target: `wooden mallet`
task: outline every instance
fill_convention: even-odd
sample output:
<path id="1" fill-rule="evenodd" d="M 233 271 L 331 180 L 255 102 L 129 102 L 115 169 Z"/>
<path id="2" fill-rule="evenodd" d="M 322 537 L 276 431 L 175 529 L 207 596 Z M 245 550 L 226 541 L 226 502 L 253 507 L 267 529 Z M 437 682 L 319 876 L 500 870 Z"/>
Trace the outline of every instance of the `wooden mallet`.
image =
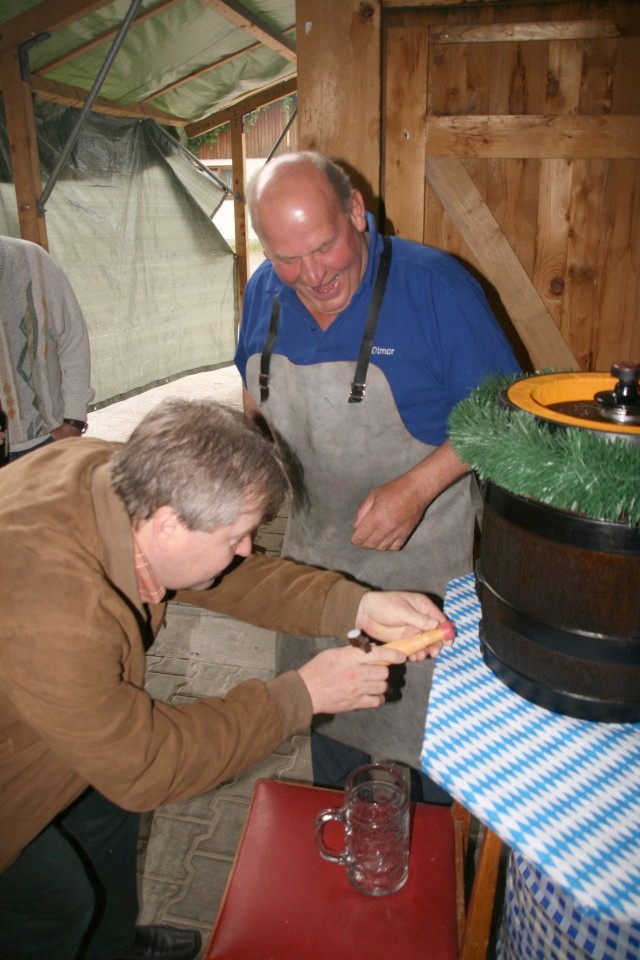
<path id="1" fill-rule="evenodd" d="M 455 630 L 451 621 L 445 620 L 436 628 L 420 633 L 408 638 L 391 641 L 380 646 L 399 650 L 404 653 L 407 657 L 435 643 L 442 642 L 452 642 L 455 636 Z M 370 644 L 359 630 L 351 630 L 347 635 L 350 643 L 363 649 L 367 652 L 370 650 Z M 388 661 L 375 661 L 375 664 L 388 665 Z"/>

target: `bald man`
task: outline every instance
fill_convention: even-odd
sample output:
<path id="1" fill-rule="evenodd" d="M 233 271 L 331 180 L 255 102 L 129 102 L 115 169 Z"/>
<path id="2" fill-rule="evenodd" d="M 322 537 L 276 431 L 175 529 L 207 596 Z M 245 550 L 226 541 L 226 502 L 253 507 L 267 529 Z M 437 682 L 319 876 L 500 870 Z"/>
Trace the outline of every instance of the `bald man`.
<path id="1" fill-rule="evenodd" d="M 285 155 L 268 163 L 249 181 L 247 198 L 251 220 L 268 258 L 248 281 L 236 361 L 243 380 L 246 415 L 264 418 L 288 462 L 295 497 L 282 553 L 315 566 L 339 569 L 375 587 L 417 589 L 441 599 L 448 581 L 471 570 L 474 517 L 468 473 L 447 440 L 447 420 L 452 407 L 489 374 L 515 371 L 519 367 L 479 285 L 454 258 L 438 250 L 401 239 L 383 237 L 343 170 L 324 155 L 309 151 Z M 414 770 L 414 798 L 448 799 L 418 772 L 433 661 L 395 669 L 395 689 L 375 716 L 317 717 L 311 745 L 316 783 L 339 787 L 350 770 L 373 755 L 404 762 Z M 297 662 L 305 646 L 283 636 L 278 639 L 278 667 L 283 670 Z M 306 655 L 319 647 L 309 640 Z"/>

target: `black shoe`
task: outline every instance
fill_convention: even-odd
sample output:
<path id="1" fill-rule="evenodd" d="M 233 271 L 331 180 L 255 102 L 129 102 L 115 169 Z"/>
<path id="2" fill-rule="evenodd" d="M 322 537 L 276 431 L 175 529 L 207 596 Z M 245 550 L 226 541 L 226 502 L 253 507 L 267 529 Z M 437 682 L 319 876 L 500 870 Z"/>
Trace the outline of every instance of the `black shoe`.
<path id="1" fill-rule="evenodd" d="M 201 948 L 201 936 L 199 932 L 182 928 L 158 925 L 137 926 L 134 943 L 128 950 L 118 956 L 118 960 L 194 960 Z"/>

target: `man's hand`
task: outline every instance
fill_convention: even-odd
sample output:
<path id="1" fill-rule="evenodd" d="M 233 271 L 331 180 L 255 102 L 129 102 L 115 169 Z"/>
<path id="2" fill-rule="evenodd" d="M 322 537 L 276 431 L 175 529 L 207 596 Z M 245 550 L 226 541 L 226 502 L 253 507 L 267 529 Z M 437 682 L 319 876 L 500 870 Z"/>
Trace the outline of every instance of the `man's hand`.
<path id="1" fill-rule="evenodd" d="M 337 713 L 358 709 L 378 707 L 384 702 L 384 697 L 387 687 L 388 667 L 375 662 L 380 656 L 379 650 L 374 649 L 368 654 L 354 647 L 326 649 L 298 670 L 307 687 L 312 701 L 313 713 Z M 390 663 L 398 664 L 405 661 L 405 655 L 390 648 L 385 654 L 385 660 Z"/>
<path id="2" fill-rule="evenodd" d="M 355 626 L 371 637 L 384 642 L 411 637 L 417 634 L 433 629 L 446 619 L 444 613 L 424 594 L 395 591 L 371 591 L 363 595 L 357 612 Z M 441 650 L 442 644 L 434 644 L 410 657 L 412 661 L 424 660 L 427 656 L 436 657 Z M 385 660 L 391 651 L 385 651 Z"/>
<path id="3" fill-rule="evenodd" d="M 419 522 L 430 503 L 447 487 L 466 472 L 467 468 L 458 458 L 449 442 L 445 441 L 423 460 L 406 473 L 370 491 L 358 510 L 353 524 L 354 530 L 351 541 L 356 546 L 368 549 L 396 551 L 401 549 Z"/>
<path id="4" fill-rule="evenodd" d="M 426 508 L 426 504 L 422 502 L 422 491 L 415 486 L 409 473 L 370 491 L 358 510 L 354 523 L 354 533 L 350 541 L 355 545 L 367 549 L 397 551 L 401 549 L 419 522 Z"/>
<path id="5" fill-rule="evenodd" d="M 78 428 L 70 424 L 63 423 L 51 431 L 51 436 L 55 441 L 72 437 L 79 437 L 82 435 L 82 431 Z"/>

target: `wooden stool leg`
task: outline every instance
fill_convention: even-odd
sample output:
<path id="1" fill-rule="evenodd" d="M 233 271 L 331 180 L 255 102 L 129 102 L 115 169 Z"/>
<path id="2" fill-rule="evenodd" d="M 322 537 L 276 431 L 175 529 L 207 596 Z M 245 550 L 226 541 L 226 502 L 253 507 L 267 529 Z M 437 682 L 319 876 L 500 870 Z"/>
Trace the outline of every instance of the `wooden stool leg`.
<path id="1" fill-rule="evenodd" d="M 502 845 L 500 838 L 491 829 L 485 828 L 478 860 L 475 871 L 473 885 L 465 923 L 464 934 L 460 951 L 460 960 L 485 960 L 490 936 Z"/>

